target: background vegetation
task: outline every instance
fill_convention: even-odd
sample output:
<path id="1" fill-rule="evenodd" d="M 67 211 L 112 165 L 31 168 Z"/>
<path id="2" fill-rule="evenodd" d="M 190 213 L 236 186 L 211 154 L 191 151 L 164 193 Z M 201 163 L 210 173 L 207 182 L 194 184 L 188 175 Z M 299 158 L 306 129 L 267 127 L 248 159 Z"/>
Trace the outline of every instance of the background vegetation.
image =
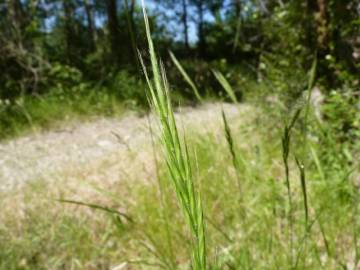
<path id="1" fill-rule="evenodd" d="M 152 36 L 159 52 L 167 67 L 169 79 L 178 96 L 190 100 L 195 97 L 170 60 L 168 50 L 172 51 L 197 84 L 202 95 L 217 96 L 220 88 L 210 69 L 217 69 L 223 72 L 234 88 L 246 92 L 255 92 L 254 87 L 266 89 L 263 94 L 281 94 L 290 101 L 300 96 L 305 88 L 306 74 L 316 56 L 318 60 L 317 83 L 326 96 L 334 90 L 340 90 L 340 95 L 358 96 L 359 78 L 359 2 L 355 0 L 338 1 L 334 0 L 303 1 L 295 0 L 263 0 L 259 1 L 223 0 L 158 0 L 150 1 Z M 115 0 L 98 1 L 94 0 L 34 1 L 7 0 L 0 4 L 0 67 L 1 131 L 2 137 L 18 133 L 28 126 L 43 127 L 58 119 L 62 119 L 69 115 L 113 114 L 120 102 L 130 106 L 143 106 L 147 103 L 143 93 L 142 79 L 136 50 L 145 48 L 145 35 L 139 3 L 134 0 L 119 1 Z M 41 119 L 46 114 L 50 119 Z"/>
<path id="2" fill-rule="evenodd" d="M 161 140 L 153 142 L 155 171 L 146 183 L 132 180 L 140 176 L 128 175 L 125 182 L 91 183 L 92 191 L 77 182 L 53 185 L 46 179 L 38 179 L 18 190 L 0 194 L 0 201 L 4 206 L 0 214 L 0 269 L 183 269 L 339 269 L 358 269 L 360 257 L 359 183 L 360 137 L 360 0 L 156 0 L 149 2 L 150 15 L 144 19 L 140 3 L 134 0 L 67 0 L 57 1 L 7 0 L 0 3 L 0 139 L 10 139 L 30 131 L 42 130 L 75 118 L 85 119 L 102 116 L 117 116 L 125 110 L 153 110 L 159 119 Z M 233 107 L 250 106 L 239 118 L 228 118 L 226 108 L 218 111 L 221 121 L 221 133 L 189 131 L 184 135 L 175 118 L 172 105 L 199 105 L 213 100 L 234 103 Z M 164 156 L 158 156 L 160 147 L 164 150 Z M 76 197 L 82 202 L 67 200 Z"/>

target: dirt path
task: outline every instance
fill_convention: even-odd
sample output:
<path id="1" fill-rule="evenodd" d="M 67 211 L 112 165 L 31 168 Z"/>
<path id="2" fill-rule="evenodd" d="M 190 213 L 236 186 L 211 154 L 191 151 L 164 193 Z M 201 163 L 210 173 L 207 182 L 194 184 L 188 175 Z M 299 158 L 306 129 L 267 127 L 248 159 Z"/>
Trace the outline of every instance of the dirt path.
<path id="1" fill-rule="evenodd" d="M 100 119 L 92 122 L 73 125 L 62 130 L 30 135 L 4 143 L 0 145 L 0 190 L 8 190 L 17 187 L 30 180 L 45 179 L 75 168 L 79 169 L 115 156 L 119 158 L 129 155 L 129 151 L 138 152 L 148 149 L 151 144 L 148 122 L 148 117 L 141 117 L 129 115 L 119 119 Z M 220 110 L 222 105 L 230 118 L 237 117 L 249 109 L 248 105 L 236 105 L 214 103 L 195 108 L 186 107 L 175 113 L 176 117 L 182 122 L 185 129 L 189 131 L 196 130 L 203 132 L 219 130 L 222 126 Z M 124 163 L 124 161 L 116 161 L 113 163 Z"/>

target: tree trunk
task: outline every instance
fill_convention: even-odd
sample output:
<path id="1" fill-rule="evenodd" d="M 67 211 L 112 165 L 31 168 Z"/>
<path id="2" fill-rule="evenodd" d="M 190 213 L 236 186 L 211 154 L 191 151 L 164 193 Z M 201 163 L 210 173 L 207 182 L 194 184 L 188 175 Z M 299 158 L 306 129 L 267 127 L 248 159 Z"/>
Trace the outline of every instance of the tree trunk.
<path id="1" fill-rule="evenodd" d="M 129 36 L 131 41 L 131 43 L 132 53 L 130 50 L 129 54 L 133 53 L 133 58 L 132 58 L 136 67 L 138 72 L 140 70 L 140 66 L 138 60 L 136 35 L 136 31 L 134 19 L 135 0 L 131 0 L 130 6 L 129 8 L 128 0 L 124 0 L 126 14 L 128 27 Z"/>
<path id="2" fill-rule="evenodd" d="M 135 9 L 136 0 L 131 0 L 130 9 L 130 14 L 133 21 L 133 17 Z"/>
<path id="3" fill-rule="evenodd" d="M 314 26 L 313 19 L 314 19 L 314 15 L 316 12 L 317 6 L 315 1 L 313 0 L 307 0 L 306 3 L 306 18 L 304 21 L 304 25 L 306 33 L 306 39 L 305 37 L 306 45 L 311 51 L 315 51 L 317 47 L 316 42 L 316 26 Z"/>
<path id="4" fill-rule="evenodd" d="M 188 15 L 187 8 L 187 4 L 186 0 L 182 0 L 182 8 L 183 10 L 182 19 L 184 34 L 184 42 L 186 50 L 189 50 L 190 46 L 189 45 L 188 28 L 188 18 L 187 20 Z"/>
<path id="5" fill-rule="evenodd" d="M 329 26 L 328 5 L 327 0 L 307 0 L 308 15 L 313 16 L 314 20 L 312 19 L 313 25 L 308 27 L 307 33 L 310 45 L 310 49 L 317 53 L 318 62 L 317 71 L 318 75 L 324 78 L 327 83 L 329 88 L 333 87 L 336 82 L 336 77 L 333 69 L 329 64 L 329 63 L 326 59 L 327 55 L 331 54 L 329 43 Z"/>
<path id="6" fill-rule="evenodd" d="M 235 10 L 235 12 L 236 18 L 240 18 L 241 8 L 241 0 L 234 0 Z"/>
<path id="7" fill-rule="evenodd" d="M 198 46 L 199 54 L 202 58 L 203 57 L 206 55 L 206 43 L 204 33 L 204 7 L 203 0 L 199 0 L 197 1 L 198 19 L 198 39 L 199 37 Z"/>
<path id="8" fill-rule="evenodd" d="M 241 0 L 234 0 L 235 13 L 236 19 L 236 31 L 233 46 L 233 53 L 234 55 L 238 46 L 241 33 L 242 18 L 241 17 Z"/>
<path id="9" fill-rule="evenodd" d="M 87 25 L 88 34 L 89 44 L 90 49 L 92 52 L 95 48 L 96 40 L 95 26 L 94 21 L 93 6 L 90 2 L 89 4 L 89 0 L 84 0 L 83 4 L 84 4 L 85 11 L 86 15 Z"/>
<path id="10" fill-rule="evenodd" d="M 64 29 L 65 33 L 65 37 L 66 51 L 67 62 L 69 63 L 73 62 L 73 57 L 75 54 L 75 50 L 74 41 L 76 38 L 76 32 L 74 28 L 74 6 L 72 1 L 70 0 L 63 0 L 63 6 L 65 21 L 65 27 Z"/>
<path id="11" fill-rule="evenodd" d="M 317 0 L 318 12 L 316 15 L 317 26 L 318 40 L 318 47 L 321 49 L 327 49 L 328 45 L 328 37 L 329 39 L 328 30 L 328 19 L 327 8 L 327 4 L 326 0 Z"/>
<path id="12" fill-rule="evenodd" d="M 117 15 L 117 4 L 116 0 L 106 0 L 107 15 L 108 19 L 107 25 L 108 27 L 110 44 L 111 48 L 111 53 L 114 58 L 115 63 L 119 63 L 121 58 L 120 47 L 120 41 L 121 43 L 120 37 L 118 20 Z"/>
<path id="13" fill-rule="evenodd" d="M 7 4 L 8 8 L 10 23 L 11 21 L 11 26 L 15 32 L 15 36 L 18 42 L 21 42 L 21 37 L 22 29 L 24 26 L 24 22 L 25 16 L 22 5 L 20 0 L 8 0 Z"/>

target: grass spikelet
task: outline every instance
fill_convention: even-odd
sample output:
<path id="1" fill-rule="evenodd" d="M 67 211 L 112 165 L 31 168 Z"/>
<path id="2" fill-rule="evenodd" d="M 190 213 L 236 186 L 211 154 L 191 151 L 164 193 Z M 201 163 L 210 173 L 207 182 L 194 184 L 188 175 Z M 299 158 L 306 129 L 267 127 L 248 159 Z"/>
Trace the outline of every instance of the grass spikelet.
<path id="1" fill-rule="evenodd" d="M 300 179 L 302 191 L 303 198 L 304 204 L 305 217 L 306 227 L 307 227 L 309 216 L 308 211 L 308 207 L 307 190 L 306 186 L 305 169 L 303 163 L 301 163 L 297 157 L 295 157 L 296 163 L 300 173 Z"/>
<path id="2" fill-rule="evenodd" d="M 227 80 L 221 72 L 216 70 L 213 70 L 213 73 L 216 78 L 221 85 L 224 89 L 232 101 L 234 103 L 238 103 L 235 93 L 233 89 Z"/>
<path id="3" fill-rule="evenodd" d="M 289 168 L 288 159 L 290 151 L 291 131 L 294 125 L 300 114 L 301 110 L 299 108 L 295 113 L 292 119 L 289 124 L 287 122 L 285 125 L 282 138 L 282 153 L 283 161 L 285 169 L 285 178 L 288 194 L 289 204 L 291 208 L 291 189 L 289 175 Z"/>
<path id="4" fill-rule="evenodd" d="M 223 109 L 222 112 L 222 117 L 224 125 L 224 130 L 226 139 L 229 149 L 232 159 L 233 166 L 235 170 L 239 191 L 241 191 L 241 185 L 239 173 L 240 170 L 239 161 L 238 161 L 234 146 L 234 143 L 230 127 L 225 113 Z"/>
<path id="5" fill-rule="evenodd" d="M 311 68 L 309 72 L 309 76 L 307 88 L 308 95 L 307 95 L 305 107 L 304 124 L 304 132 L 305 144 L 306 142 L 308 118 L 309 113 L 311 104 L 311 101 L 312 91 L 315 84 L 317 68 L 317 57 L 315 57 Z"/>
<path id="6" fill-rule="evenodd" d="M 283 162 L 285 170 L 285 180 L 288 196 L 288 207 L 289 205 L 288 215 L 289 233 L 290 251 L 291 265 L 293 261 L 293 229 L 292 206 L 292 198 L 290 181 L 289 172 L 289 159 L 288 161 L 290 151 L 291 133 L 292 129 L 294 126 L 300 114 L 301 110 L 302 109 L 298 109 L 295 113 L 290 122 L 291 123 L 286 123 L 284 129 L 282 139 L 282 152 Z"/>
<path id="7" fill-rule="evenodd" d="M 163 148 L 170 179 L 174 187 L 177 198 L 188 224 L 192 237 L 192 255 L 193 253 L 192 268 L 195 270 L 202 270 L 206 269 L 206 252 L 204 219 L 200 193 L 196 191 L 191 168 L 187 145 L 185 141 L 180 139 L 169 94 L 169 88 L 163 65 L 158 62 L 151 37 L 149 24 L 144 2 L 142 1 L 147 38 L 152 68 L 153 81 L 151 81 L 147 73 L 142 60 L 140 59 L 143 66 L 145 75 L 149 88 L 149 101 L 152 108 L 159 118 L 161 133 L 160 138 Z"/>
<path id="8" fill-rule="evenodd" d="M 175 56 L 170 50 L 169 52 L 171 59 L 179 71 L 182 75 L 184 79 L 189 85 L 190 86 L 199 102 L 202 102 L 203 100 L 200 94 L 199 93 L 198 89 L 195 84 L 182 66 L 178 60 Z"/>

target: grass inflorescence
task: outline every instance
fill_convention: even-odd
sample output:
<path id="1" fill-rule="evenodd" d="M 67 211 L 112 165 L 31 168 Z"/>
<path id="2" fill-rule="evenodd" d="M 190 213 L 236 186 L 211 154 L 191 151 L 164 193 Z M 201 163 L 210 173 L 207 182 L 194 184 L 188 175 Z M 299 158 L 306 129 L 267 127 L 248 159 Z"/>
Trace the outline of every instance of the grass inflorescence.
<path id="1" fill-rule="evenodd" d="M 198 270 L 202 270 L 206 269 L 206 255 L 205 228 L 201 198 L 199 193 L 196 189 L 193 176 L 187 144 L 185 139 L 181 141 L 180 136 L 174 115 L 169 93 L 169 87 L 163 65 L 158 62 L 155 52 L 154 46 L 151 38 L 150 29 L 145 7 L 143 2 L 143 8 L 146 31 L 152 68 L 153 80 L 152 82 L 148 76 L 143 63 L 144 71 L 149 88 L 149 102 L 159 118 L 161 133 L 160 137 L 164 152 L 170 178 L 175 190 L 180 206 L 183 211 L 192 234 L 193 269 Z"/>

